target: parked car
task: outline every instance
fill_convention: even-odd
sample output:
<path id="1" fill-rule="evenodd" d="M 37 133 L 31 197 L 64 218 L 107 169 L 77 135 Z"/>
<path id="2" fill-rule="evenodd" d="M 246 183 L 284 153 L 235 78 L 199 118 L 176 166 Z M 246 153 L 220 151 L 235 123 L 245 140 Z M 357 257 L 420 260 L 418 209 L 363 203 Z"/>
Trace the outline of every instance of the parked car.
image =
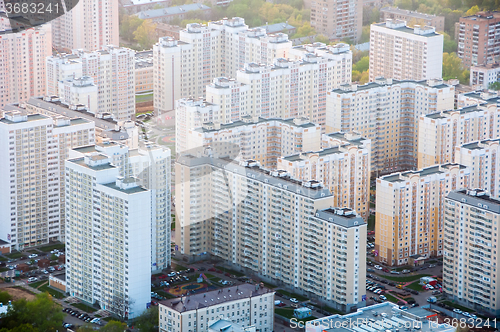
<path id="1" fill-rule="evenodd" d="M 208 271 L 210 272 L 214 272 L 217 270 L 214 268 L 209 268 Z"/>
<path id="2" fill-rule="evenodd" d="M 36 254 L 31 254 L 27 257 L 31 259 L 34 258 L 38 257 L 38 255 Z"/>
<path id="3" fill-rule="evenodd" d="M 460 314 L 463 312 L 459 309 L 455 309 L 457 308 L 453 309 L 453 312 L 459 314 Z"/>
<path id="4" fill-rule="evenodd" d="M 38 281 L 38 278 L 34 277 L 30 277 L 29 279 L 28 277 L 28 282 L 33 282 Z"/>
<path id="5" fill-rule="evenodd" d="M 382 270 L 382 267 L 378 265 L 375 265 L 374 268 L 378 270 Z"/>
<path id="6" fill-rule="evenodd" d="M 295 298 L 290 298 L 290 301 L 293 303 L 298 303 L 299 301 Z"/>
<path id="7" fill-rule="evenodd" d="M 201 267 L 197 270 L 202 271 L 206 271 L 206 268 L 205 267 Z"/>
<path id="8" fill-rule="evenodd" d="M 415 302 L 416 303 L 411 304 L 412 309 L 414 307 L 418 307 L 419 305 L 419 304 Z"/>
<path id="9" fill-rule="evenodd" d="M 408 307 L 406 306 L 400 306 L 400 309 L 403 310 L 408 310 Z"/>
<path id="10" fill-rule="evenodd" d="M 393 282 L 389 282 L 388 285 L 390 286 L 394 286 L 397 285 Z"/>
<path id="11" fill-rule="evenodd" d="M 176 272 L 172 272 L 166 275 L 169 277 L 172 277 L 176 275 Z"/>
<path id="12" fill-rule="evenodd" d="M 404 269 L 406 270 L 402 270 L 401 273 L 403 274 L 407 274 L 411 272 L 410 270 Z"/>
<path id="13" fill-rule="evenodd" d="M 400 272 L 395 270 L 391 270 L 390 273 L 393 274 L 400 274 Z"/>
<path id="14" fill-rule="evenodd" d="M 388 300 L 387 299 L 384 295 L 380 295 L 379 298 L 384 301 Z"/>

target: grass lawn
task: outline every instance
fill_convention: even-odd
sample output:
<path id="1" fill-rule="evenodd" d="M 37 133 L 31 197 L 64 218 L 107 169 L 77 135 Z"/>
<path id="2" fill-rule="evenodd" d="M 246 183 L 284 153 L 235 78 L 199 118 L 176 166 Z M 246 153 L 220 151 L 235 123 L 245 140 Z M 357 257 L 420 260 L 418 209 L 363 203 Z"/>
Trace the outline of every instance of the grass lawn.
<path id="1" fill-rule="evenodd" d="M 225 273 L 229 273 L 238 277 L 241 277 L 246 275 L 242 273 L 228 268 L 226 268 L 222 266 L 216 266 L 216 269 L 223 271 Z"/>
<path id="2" fill-rule="evenodd" d="M 0 272 L 4 272 L 9 271 L 9 268 L 3 267 L 5 268 L 0 268 Z"/>
<path id="3" fill-rule="evenodd" d="M 146 102 L 148 101 L 152 101 L 153 99 L 153 93 L 149 93 L 151 94 L 136 95 L 135 97 L 136 103 Z"/>
<path id="4" fill-rule="evenodd" d="M 175 230 L 175 222 L 172 222 L 171 225 L 171 230 Z"/>
<path id="5" fill-rule="evenodd" d="M 46 283 L 48 283 L 48 281 L 46 280 L 42 280 L 44 281 L 39 281 L 27 284 L 31 287 L 37 289 L 42 285 Z"/>
<path id="6" fill-rule="evenodd" d="M 25 256 L 25 254 L 21 252 L 14 252 L 10 254 L 6 254 L 6 256 L 12 259 L 15 259 L 20 258 Z"/>
<path id="7" fill-rule="evenodd" d="M 157 294 L 162 296 L 168 299 L 172 299 L 176 297 L 175 296 L 171 294 L 164 291 L 159 290 L 161 291 L 156 291 Z"/>
<path id="8" fill-rule="evenodd" d="M 474 310 L 460 305 L 452 302 L 450 301 L 443 301 L 443 303 L 451 307 L 459 309 L 463 311 L 470 312 L 474 312 Z"/>
<path id="9" fill-rule="evenodd" d="M 332 314 L 339 314 L 343 315 L 344 313 L 341 311 L 335 309 L 328 306 L 322 306 L 318 304 L 316 304 L 312 306 L 316 306 L 314 307 L 319 308 L 327 311 L 331 313 Z"/>
<path id="10" fill-rule="evenodd" d="M 281 316 L 289 319 L 294 318 L 293 312 L 294 314 L 294 309 L 292 308 L 275 308 L 275 314 L 277 314 Z M 303 319 L 299 320 L 304 322 L 313 320 L 318 318 L 313 316 Z"/>
<path id="11" fill-rule="evenodd" d="M 306 301 L 309 299 L 305 297 L 298 294 L 288 292 L 284 290 L 280 289 L 276 291 L 282 294 L 290 297 L 291 298 L 295 298 L 299 301 Z"/>
<path id="12" fill-rule="evenodd" d="M 93 315 L 97 318 L 101 318 L 102 316 L 98 314 Z"/>
<path id="13" fill-rule="evenodd" d="M 420 291 L 418 292 L 422 292 L 425 290 L 421 287 L 423 286 L 419 284 L 419 281 L 417 281 L 415 282 L 410 284 L 405 287 L 408 287 L 410 289 Z"/>
<path id="14" fill-rule="evenodd" d="M 395 303 L 397 303 L 399 300 L 395 297 L 389 294 L 384 294 L 384 295 L 387 299 L 389 301 Z"/>
<path id="15" fill-rule="evenodd" d="M 409 282 L 413 281 L 418 280 L 422 277 L 427 276 L 431 276 L 428 274 L 420 274 L 416 275 L 411 275 L 402 277 L 388 276 L 383 276 L 385 279 L 397 282 Z"/>
<path id="16" fill-rule="evenodd" d="M 368 231 L 374 231 L 375 229 L 375 215 L 369 215 L 368 220 L 368 222 L 367 227 Z"/>
<path id="17" fill-rule="evenodd" d="M 187 268 L 181 265 L 177 264 L 176 264 L 174 268 L 175 272 L 176 271 L 186 270 Z"/>
<path id="18" fill-rule="evenodd" d="M 263 282 L 263 283 L 266 288 L 273 289 L 277 287 L 278 286 L 269 283 Z"/>
<path id="19" fill-rule="evenodd" d="M 103 318 L 101 319 L 108 322 L 114 320 L 117 320 L 110 316 L 108 317 Z"/>
<path id="20" fill-rule="evenodd" d="M 59 249 L 58 250 L 66 248 L 64 247 L 66 246 L 62 243 L 55 243 L 57 244 L 53 244 L 38 248 L 40 250 L 44 252 L 49 252 L 55 249 Z"/>
<path id="21" fill-rule="evenodd" d="M 45 284 L 37 289 L 43 292 L 47 292 L 57 299 L 61 299 L 65 297 L 65 296 L 63 293 L 49 287 L 48 284 Z"/>
<path id="22" fill-rule="evenodd" d="M 8 259 L 8 258 L 1 256 L 0 257 L 0 261 L 7 261 Z"/>
<path id="23" fill-rule="evenodd" d="M 96 311 L 98 310 L 94 308 L 83 303 L 74 303 L 73 306 L 82 310 L 88 313 L 91 313 Z"/>

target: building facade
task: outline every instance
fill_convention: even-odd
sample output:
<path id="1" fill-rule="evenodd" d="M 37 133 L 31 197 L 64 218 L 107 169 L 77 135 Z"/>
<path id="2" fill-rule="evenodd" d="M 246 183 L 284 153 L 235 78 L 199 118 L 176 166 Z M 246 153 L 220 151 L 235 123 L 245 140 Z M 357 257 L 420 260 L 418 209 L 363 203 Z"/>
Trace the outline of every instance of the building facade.
<path id="1" fill-rule="evenodd" d="M 484 312 L 485 311 L 496 316 L 500 315 L 500 300 L 496 292 L 496 286 L 500 282 L 496 267 L 500 265 L 495 247 L 500 246 L 500 241 L 497 234 L 494 230 L 496 224 L 500 223 L 500 201 L 489 196 L 487 192 L 479 189 L 450 192 L 445 199 L 444 230 L 443 284 L 443 292 L 450 298 L 465 306 Z"/>
<path id="2" fill-rule="evenodd" d="M 498 163 L 499 146 L 500 140 L 498 137 L 493 139 L 487 139 L 468 143 L 455 147 L 455 162 L 462 164 L 470 169 L 470 179 L 469 188 L 481 188 L 489 194 L 493 198 L 500 199 L 500 177 Z"/>
<path id="3" fill-rule="evenodd" d="M 311 292 L 335 308 L 348 311 L 365 305 L 366 249 L 364 242 L 366 235 L 366 222 L 352 210 L 347 208 L 332 208 L 333 198 L 330 192 L 317 181 L 302 181 L 294 179 L 284 170 L 270 171 L 262 169 L 256 161 L 245 161 L 239 165 L 228 160 L 205 156 L 197 157 L 188 155 L 180 157 L 176 165 L 176 219 L 182 232 L 176 232 L 176 243 L 183 254 L 194 255 L 205 252 L 226 260 L 229 264 L 258 273 L 271 282 L 281 282 L 300 292 Z"/>
<path id="4" fill-rule="evenodd" d="M 406 21 L 409 26 L 419 25 L 424 26 L 429 26 L 433 27 L 438 31 L 444 31 L 445 17 L 428 14 L 421 13 L 414 11 L 406 10 L 395 7 L 384 7 L 380 9 L 380 19 L 382 23 L 388 20 L 388 19 Z"/>
<path id="5" fill-rule="evenodd" d="M 82 76 L 78 78 L 71 78 L 58 82 L 58 91 L 60 99 L 62 103 L 74 108 L 79 108 L 83 107 L 90 113 L 95 114 L 99 114 L 98 108 L 99 96 L 99 90 L 92 77 L 86 76 Z"/>
<path id="6" fill-rule="evenodd" d="M 372 142 L 371 163 L 372 171 L 391 172 L 398 170 L 415 169 L 417 165 L 418 120 L 421 115 L 454 108 L 454 87 L 444 84 L 440 80 L 418 81 L 398 81 L 390 79 L 377 79 L 376 81 L 361 86 L 353 85 L 345 85 L 338 89 L 328 92 L 326 102 L 326 132 L 349 132 L 355 130 Z"/>
<path id="7" fill-rule="evenodd" d="M 51 96 L 59 96 L 59 82 L 81 77 L 83 76 L 81 60 L 77 54 L 59 54 L 46 57 L 46 87 L 47 85 L 46 95 Z"/>
<path id="8" fill-rule="evenodd" d="M 46 89 L 45 59 L 52 54 L 51 25 L 47 24 L 39 27 L 27 29 L 16 33 L 12 33 L 8 31 L 4 33 L 0 33 L 0 51 L 2 64 L 0 68 L 0 108 L 10 103 L 25 102 L 31 97 L 45 95 Z"/>
<path id="9" fill-rule="evenodd" d="M 66 252 L 66 290 L 71 296 L 90 304 L 98 303 L 100 307 L 122 318 L 134 318 L 144 312 L 151 300 L 151 232 L 152 226 L 151 203 L 151 195 L 149 191 L 138 185 L 137 180 L 131 177 L 120 177 L 118 168 L 111 164 L 111 158 L 101 153 L 95 153 L 79 158 L 66 160 L 66 215 L 67 219 Z"/>
<path id="10" fill-rule="evenodd" d="M 4 157 L 3 170 L 0 175 L 1 227 L 0 239 L 9 241 L 14 249 L 18 250 L 55 241 L 65 241 L 65 207 L 64 162 L 70 149 L 76 147 L 94 143 L 94 124 L 81 118 L 53 117 L 37 114 L 26 114 L 25 110 L 17 107 L 11 107 L 0 120 L 0 153 Z"/>
<path id="11" fill-rule="evenodd" d="M 307 0 L 304 5 L 311 10 L 310 21 L 311 25 L 318 34 L 322 34 L 331 39 L 338 41 L 348 39 L 354 42 L 358 42 L 362 35 L 363 2 L 358 0 L 349 0 L 338 2 L 331 0 L 325 1 L 311 0 Z"/>
<path id="12" fill-rule="evenodd" d="M 483 106 L 470 106 L 454 110 L 449 110 L 431 114 L 423 115 L 419 118 L 418 153 L 418 167 L 422 168 L 437 164 L 441 164 L 449 162 L 454 162 L 456 157 L 456 147 L 469 142 L 491 138 L 500 136 L 500 111 L 494 104 L 483 104 Z"/>
<path id="13" fill-rule="evenodd" d="M 345 206 L 354 210 L 367 221 L 369 214 L 368 206 L 369 198 L 370 174 L 371 170 L 370 163 L 371 141 L 353 133 L 334 133 L 327 135 L 323 135 L 323 142 L 328 141 L 328 146 L 318 151 L 309 151 L 302 153 L 290 155 L 278 158 L 278 164 L 277 169 L 282 169 L 286 171 L 294 178 L 304 181 L 316 180 L 322 183 L 329 189 L 333 196 L 333 206 Z M 337 144 L 333 143 L 338 136 Z"/>
<path id="14" fill-rule="evenodd" d="M 478 65 L 474 65 L 470 67 L 470 77 L 469 84 L 474 87 L 481 89 L 489 89 L 491 84 L 500 81 L 500 63 L 492 63 L 494 64 Z"/>
<path id="15" fill-rule="evenodd" d="M 463 66 L 468 67 L 474 65 L 485 65 L 495 62 L 500 54 L 500 42 L 497 36 L 500 34 L 500 12 L 479 12 L 474 15 L 460 18 L 458 26 L 455 27 L 458 32 L 458 47 L 457 54 L 462 60 Z"/>
<path id="16" fill-rule="evenodd" d="M 268 168 L 276 169 L 278 158 L 284 155 L 290 155 L 298 152 L 315 151 L 319 150 L 321 143 L 321 128 L 304 118 L 297 118 L 292 120 L 270 119 L 245 116 L 241 120 L 228 124 L 222 124 L 206 123 L 200 128 L 189 130 L 187 145 L 188 150 L 204 147 L 216 144 L 226 143 L 225 150 L 230 156 L 238 156 L 238 160 L 255 160 Z"/>
<path id="17" fill-rule="evenodd" d="M 444 198 L 450 191 L 463 189 L 468 187 L 471 173 L 467 167 L 457 164 L 444 164 L 424 168 L 418 171 L 412 171 L 391 174 L 377 179 L 376 192 L 376 214 L 375 231 L 377 235 L 375 242 L 375 252 L 376 260 L 389 266 L 407 265 L 411 256 L 418 255 L 418 257 L 439 257 L 443 255 L 444 237 Z"/>
<path id="18" fill-rule="evenodd" d="M 196 294 L 179 299 L 174 299 L 163 301 L 159 303 L 159 327 L 161 332 L 187 332 L 196 330 L 200 332 L 205 332 L 210 331 L 210 327 L 212 322 L 222 317 L 230 322 L 246 328 L 252 326 L 262 332 L 270 332 L 274 330 L 274 291 L 259 285 L 243 284 L 222 289 Z M 226 324 L 224 329 L 228 329 Z"/>
<path id="19" fill-rule="evenodd" d="M 76 49 L 80 49 L 91 52 L 99 50 L 109 45 L 119 46 L 119 7 L 118 0 L 80 0 L 70 12 L 57 18 L 51 22 L 52 26 L 52 41 L 55 48 L 61 51 L 70 52 Z"/>
<path id="20" fill-rule="evenodd" d="M 370 28 L 370 44 L 369 79 L 372 81 L 379 77 L 391 78 L 399 80 L 415 80 L 440 79 L 442 75 L 443 40 L 443 35 L 436 33 L 434 27 L 417 25 L 412 28 L 408 27 L 405 21 L 392 20 L 390 19 L 383 23 L 372 24 Z"/>

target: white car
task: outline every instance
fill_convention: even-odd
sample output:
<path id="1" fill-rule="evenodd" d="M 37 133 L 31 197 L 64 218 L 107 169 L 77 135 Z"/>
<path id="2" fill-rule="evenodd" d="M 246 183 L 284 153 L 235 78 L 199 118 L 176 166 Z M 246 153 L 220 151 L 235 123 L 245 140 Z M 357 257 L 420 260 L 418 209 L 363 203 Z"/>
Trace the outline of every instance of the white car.
<path id="1" fill-rule="evenodd" d="M 99 318 L 95 318 L 91 320 L 90 323 L 100 324 L 98 323 L 100 323 L 100 319 Z"/>
<path id="2" fill-rule="evenodd" d="M 57 253 L 59 250 L 57 249 L 52 250 L 50 253 L 53 254 Z"/>
<path id="3" fill-rule="evenodd" d="M 387 299 L 384 295 L 380 295 L 379 298 L 384 301 L 388 300 Z"/>
<path id="4" fill-rule="evenodd" d="M 38 278 L 34 277 L 30 277 L 29 279 L 28 277 L 28 282 L 34 282 L 38 280 Z"/>
<path id="5" fill-rule="evenodd" d="M 294 303 L 298 303 L 299 302 L 296 298 L 292 298 L 291 297 L 290 302 Z"/>
<path id="6" fill-rule="evenodd" d="M 38 255 L 36 254 L 32 254 L 27 257 L 30 258 L 30 259 L 38 257 Z"/>
<path id="7" fill-rule="evenodd" d="M 393 274 L 400 274 L 400 272 L 395 270 L 391 270 L 390 273 Z"/>
<path id="8" fill-rule="evenodd" d="M 375 265 L 374 268 L 378 270 L 382 270 L 382 267 L 378 265 Z"/>
<path id="9" fill-rule="evenodd" d="M 453 309 L 453 312 L 459 314 L 461 314 L 463 312 L 459 309 Z"/>
<path id="10" fill-rule="evenodd" d="M 166 275 L 169 277 L 172 277 L 176 275 L 176 272 L 172 272 Z"/>

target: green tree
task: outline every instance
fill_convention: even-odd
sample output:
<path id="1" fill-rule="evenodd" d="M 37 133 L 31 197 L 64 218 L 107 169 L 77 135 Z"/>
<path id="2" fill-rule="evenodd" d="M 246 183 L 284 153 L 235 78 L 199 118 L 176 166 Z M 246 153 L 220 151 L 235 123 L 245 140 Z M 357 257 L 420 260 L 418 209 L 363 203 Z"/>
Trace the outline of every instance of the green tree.
<path id="1" fill-rule="evenodd" d="M 150 49 L 156 41 L 156 32 L 155 34 L 156 25 L 150 20 L 144 20 L 134 33 L 134 38 L 139 44 L 143 49 Z"/>
<path id="2" fill-rule="evenodd" d="M 79 327 L 77 331 L 80 332 L 94 332 L 93 326 L 92 325 L 87 323 L 88 324 L 85 324 Z"/>
<path id="3" fill-rule="evenodd" d="M 330 42 L 329 38 L 326 36 L 322 34 L 319 34 L 315 37 L 314 41 L 316 42 L 320 42 L 328 45 Z"/>
<path id="4" fill-rule="evenodd" d="M 299 38 L 309 36 L 315 34 L 315 32 L 314 28 L 311 27 L 309 22 L 304 22 L 304 24 L 300 27 L 297 29 L 297 33 L 291 38 Z"/>
<path id="5" fill-rule="evenodd" d="M 3 305 L 8 304 L 8 302 L 12 300 L 12 298 L 10 294 L 8 292 L 4 291 L 0 291 L 0 303 L 5 304 Z"/>
<path id="6" fill-rule="evenodd" d="M 443 44 L 443 52 L 448 53 L 456 52 L 457 50 L 457 43 L 453 40 L 451 39 L 450 35 L 445 32 L 443 32 L 444 39 Z"/>
<path id="7" fill-rule="evenodd" d="M 442 76 L 444 80 L 455 79 L 459 79 L 461 84 L 468 84 L 469 78 L 469 71 L 466 69 L 464 69 L 460 58 L 454 53 L 443 53 L 443 63 Z"/>
<path id="8" fill-rule="evenodd" d="M 0 327 L 11 330 L 18 327 L 18 331 L 23 331 L 19 325 L 27 324 L 39 331 L 48 332 L 54 332 L 59 329 L 63 321 L 64 313 L 60 310 L 60 306 L 53 302 L 51 295 L 47 293 L 39 293 L 32 302 L 25 299 L 20 299 L 12 303 L 4 317 L 0 321 Z"/>
<path id="9" fill-rule="evenodd" d="M 159 321 L 158 306 L 152 306 L 152 307 L 145 311 L 142 315 L 138 317 L 135 324 L 139 329 L 142 332 L 154 332 L 158 331 Z"/>
<path id="10" fill-rule="evenodd" d="M 363 26 L 362 28 L 362 32 L 361 37 L 359 43 L 364 43 L 369 41 L 370 39 L 370 27 L 369 25 L 367 26 Z"/>
<path id="11" fill-rule="evenodd" d="M 127 325 L 125 323 L 113 320 L 110 320 L 105 326 L 100 329 L 101 332 L 123 332 L 127 327 Z"/>
<path id="12" fill-rule="evenodd" d="M 476 13 L 480 11 L 479 7 L 476 5 L 474 6 L 473 6 L 467 11 L 465 15 L 467 16 L 471 16 L 476 14 Z"/>
<path id="13" fill-rule="evenodd" d="M 498 82 L 495 82 L 491 83 L 488 87 L 489 89 L 497 91 L 500 90 L 500 82 L 496 81 Z"/>
<path id="14" fill-rule="evenodd" d="M 366 56 L 362 58 L 357 62 L 353 65 L 353 70 L 355 70 L 361 72 L 367 71 L 369 67 L 369 56 Z"/>
<path id="15" fill-rule="evenodd" d="M 121 38 L 122 38 L 130 42 L 133 41 L 133 34 L 137 29 L 143 22 L 143 20 L 134 15 L 123 15 L 120 20 L 120 23 L 119 30 Z"/>

